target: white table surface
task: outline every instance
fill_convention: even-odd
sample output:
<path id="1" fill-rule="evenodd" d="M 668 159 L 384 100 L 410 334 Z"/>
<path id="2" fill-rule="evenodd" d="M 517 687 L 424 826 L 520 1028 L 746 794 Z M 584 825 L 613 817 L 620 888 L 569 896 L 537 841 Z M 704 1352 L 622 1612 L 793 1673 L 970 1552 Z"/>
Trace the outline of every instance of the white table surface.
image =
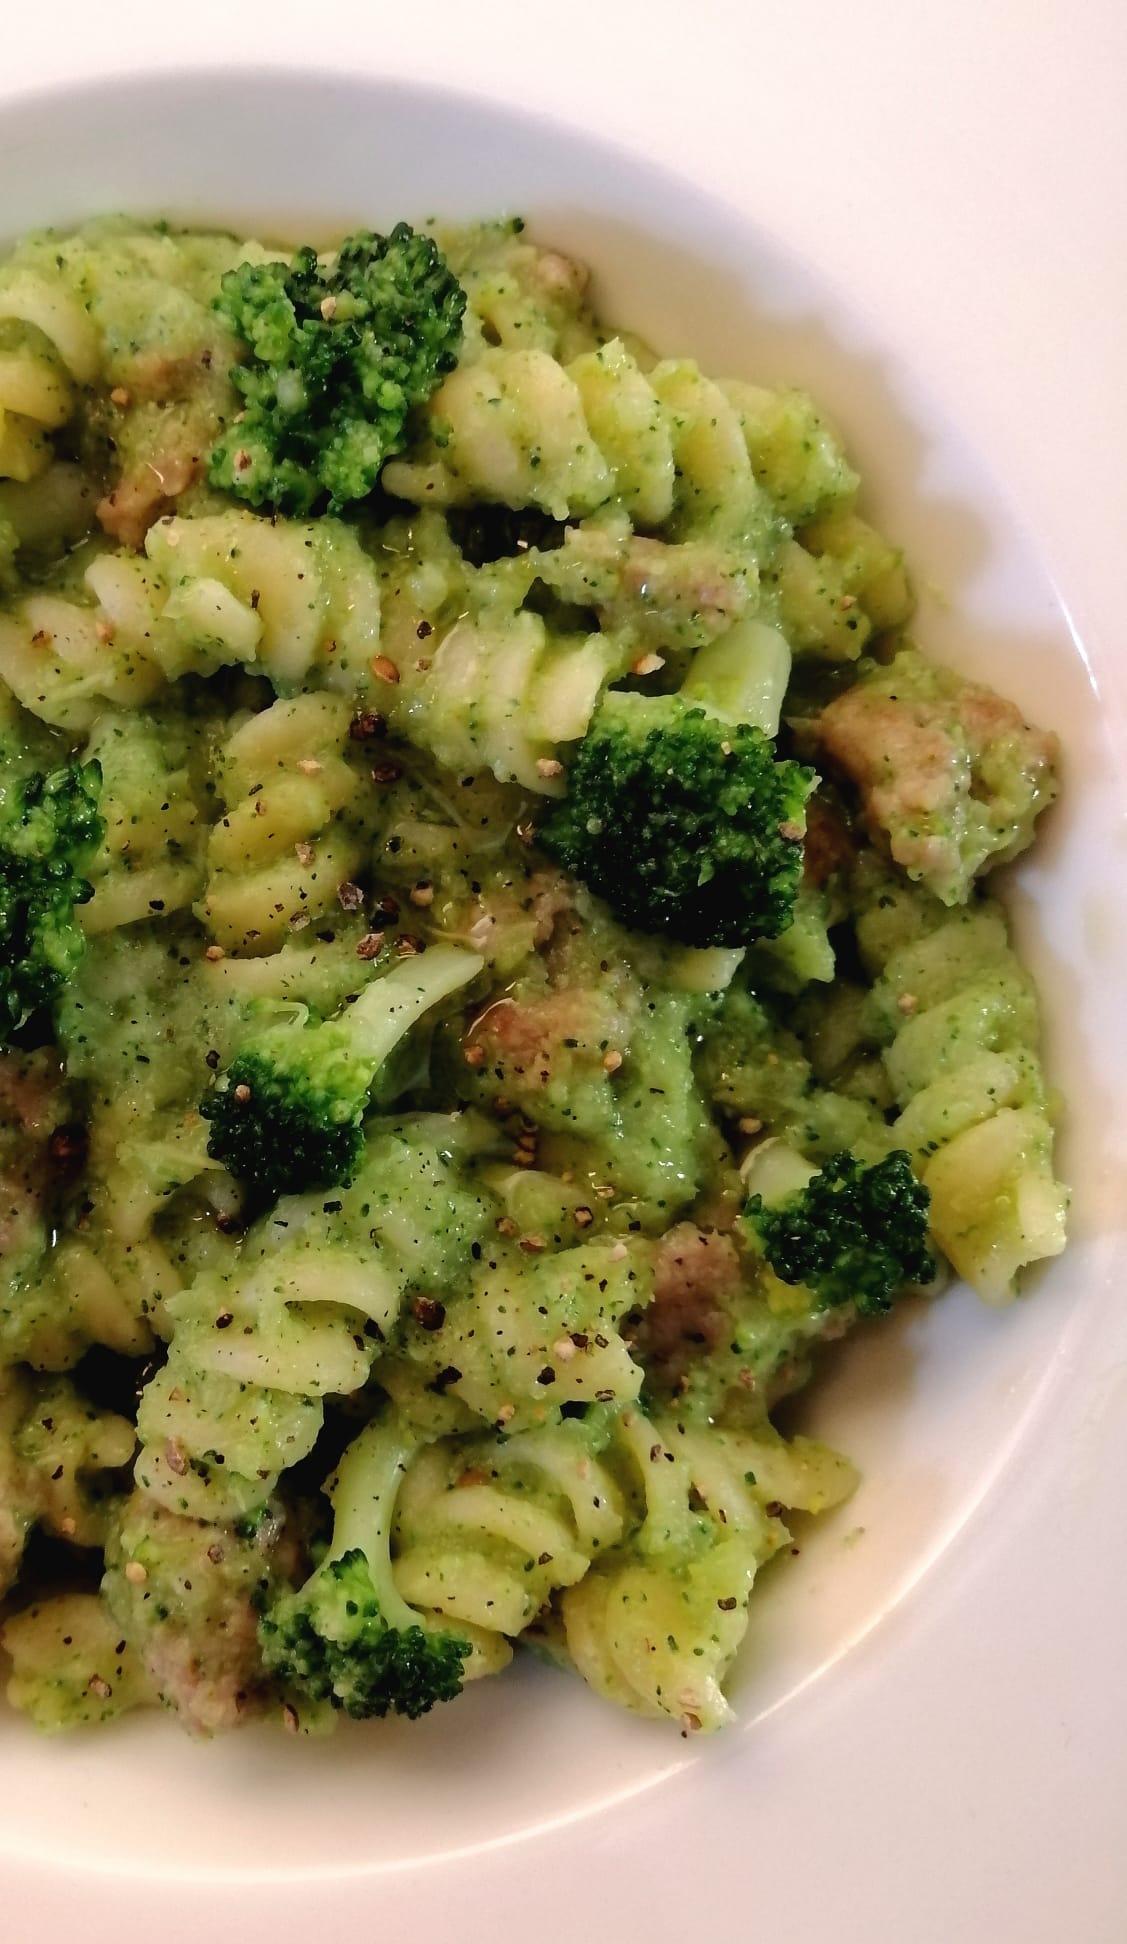
<path id="1" fill-rule="evenodd" d="M 55 1 L 6 20 L 0 95 L 58 80 L 145 67 L 249 60 L 374 67 L 510 98 L 611 134 L 739 203 L 887 320 L 887 332 L 949 402 L 1031 526 L 1083 641 L 1100 648 L 1107 706 L 1127 713 L 1127 646 L 1123 637 L 1127 429 L 1127 14 L 1122 0 L 682 0 L 578 0 L 551 10 L 532 0 L 271 0 L 194 0 L 188 7 Z M 975 1655 L 964 1627 L 946 1636 L 942 1591 L 908 1602 L 856 1654 L 856 1680 L 874 1691 L 873 1765 L 841 1808 L 837 1846 L 804 1856 L 801 1830 L 780 1850 L 779 1867 L 792 1880 L 794 1944 L 864 1939 L 879 1944 L 1121 1944 L 1127 1933 L 1127 1733 L 1109 1734 L 1109 1717 L 1127 1715 L 1127 1694 L 1090 1681 L 1083 1648 L 1086 1613 L 1127 1585 L 1127 1524 L 1120 1513 L 1127 1470 L 1127 1372 L 1117 1398 L 1092 1401 L 1106 1421 L 1101 1476 L 1082 1480 L 1092 1549 L 1081 1572 L 1064 1534 L 1078 1502 L 1075 1478 L 1050 1485 L 978 1547 L 975 1572 L 960 1579 L 961 1599 L 987 1588 L 993 1637 L 1012 1631 L 1012 1659 Z M 753 1934 L 755 1893 L 699 1833 L 677 1868 L 651 1855 L 645 1800 L 576 1840 L 643 1884 L 658 1865 L 662 1908 L 641 1896 L 637 1937 L 693 1940 L 717 1934 L 718 1902 L 703 1885 L 731 1885 L 730 1932 Z M 759 1780 L 818 1758 L 806 1716 L 757 1737 Z M 497 1935 L 517 1924 L 554 1941 L 553 1888 L 540 1910 L 510 1910 L 498 1884 Z M 931 1677 L 944 1655 L 964 1700 L 940 1717 L 930 1703 Z M 949 1775 L 954 1752 L 967 1780 L 958 1802 L 931 1781 L 933 1766 Z M 917 1908 L 911 1938 L 888 1911 Z M 1044 1521 L 1043 1546 L 1030 1545 L 1028 1518 Z M 1083 1884 L 1083 1937 L 1070 1919 Z M 467 1879 L 490 1866 L 487 1854 L 467 1863 Z M 819 1712 L 818 1733 L 834 1734 L 833 1713 Z M 1091 1516 L 1101 1496 L 1108 1516 L 1097 1530 Z M 583 1928 L 601 1943 L 597 1911 Z"/>

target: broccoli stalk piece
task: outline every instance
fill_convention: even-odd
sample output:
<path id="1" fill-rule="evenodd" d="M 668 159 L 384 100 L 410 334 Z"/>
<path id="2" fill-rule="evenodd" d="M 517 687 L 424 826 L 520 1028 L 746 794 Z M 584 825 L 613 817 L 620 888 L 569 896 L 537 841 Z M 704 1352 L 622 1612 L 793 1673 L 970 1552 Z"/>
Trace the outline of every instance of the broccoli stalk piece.
<path id="1" fill-rule="evenodd" d="M 0 1041 L 6 1042 L 38 1007 L 50 1003 L 75 968 L 84 950 L 84 935 L 75 919 L 75 907 L 92 897 L 92 886 L 83 873 L 102 836 L 103 826 L 97 810 L 101 780 L 99 764 L 70 763 L 48 773 L 35 772 L 12 784 L 0 784 Z"/>
<path id="2" fill-rule="evenodd" d="M 355 1173 L 363 1152 L 362 1119 L 379 1072 L 411 1027 L 428 1010 L 470 982 L 482 968 L 479 956 L 454 947 L 438 946 L 399 962 L 381 977 L 376 977 L 353 1003 L 326 1021 L 312 1021 L 307 1007 L 299 1005 L 245 1040 L 214 1090 L 200 1104 L 201 1113 L 211 1124 L 208 1153 L 266 1199 L 325 1185 L 347 1184 Z"/>
<path id="3" fill-rule="evenodd" d="M 370 1424 L 348 1448 L 328 1489 L 334 1512 L 333 1536 L 327 1555 L 301 1589 L 274 1599 L 260 1619 L 259 1636 L 264 1662 L 286 1687 L 362 1719 L 397 1713 L 414 1719 L 460 1693 L 471 1642 L 453 1633 L 424 1629 L 417 1611 L 405 1602 L 395 1587 L 391 1563 L 390 1536 L 399 1484 L 416 1444 L 408 1432 L 386 1421 Z"/>
<path id="4" fill-rule="evenodd" d="M 606 694 L 571 765 L 566 795 L 548 815 L 539 834 L 544 848 L 606 901 L 625 923 L 643 932 L 670 934 L 687 945 L 741 947 L 758 938 L 775 938 L 790 926 L 802 872 L 806 799 L 816 780 L 813 771 L 794 761 L 776 761 L 773 742 L 790 662 L 783 638 L 762 623 L 744 621 L 699 652 L 679 693 L 659 696 L 617 691 Z"/>
<path id="5" fill-rule="evenodd" d="M 750 1235 L 781 1282 L 807 1287 L 820 1309 L 852 1304 L 860 1315 L 874 1315 L 889 1310 L 896 1295 L 906 1287 L 931 1281 L 937 1268 L 928 1246 L 929 1192 L 914 1174 L 908 1153 L 898 1149 L 868 1167 L 845 1150 L 833 1155 L 818 1172 L 782 1142 L 768 1141 L 757 1152 L 748 1174 L 754 1191 L 745 1205 L 744 1220 Z"/>
<path id="6" fill-rule="evenodd" d="M 456 361 L 466 298 L 433 240 L 400 223 L 386 236 L 358 231 L 326 258 L 304 247 L 288 263 L 243 264 L 224 276 L 216 307 L 248 350 L 247 362 L 232 367 L 231 378 L 244 403 L 238 422 L 225 432 L 210 453 L 209 479 L 252 504 L 304 514 L 326 495 L 332 512 L 371 493 L 385 460 L 403 448 L 408 412 L 424 403 Z"/>

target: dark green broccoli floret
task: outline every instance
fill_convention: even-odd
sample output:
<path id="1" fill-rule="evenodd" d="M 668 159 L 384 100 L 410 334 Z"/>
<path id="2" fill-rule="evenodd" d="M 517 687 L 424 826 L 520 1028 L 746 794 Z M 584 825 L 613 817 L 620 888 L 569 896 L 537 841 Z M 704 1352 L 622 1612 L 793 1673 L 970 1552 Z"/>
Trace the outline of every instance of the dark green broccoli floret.
<path id="1" fill-rule="evenodd" d="M 82 874 L 103 833 L 97 808 L 102 779 L 98 763 L 70 763 L 47 774 L 36 772 L 0 790 L 0 1039 L 6 1040 L 38 1007 L 51 1002 L 80 959 L 86 941 L 74 917 L 75 907 L 91 898 L 92 886 Z"/>
<path id="2" fill-rule="evenodd" d="M 776 761 L 772 742 L 757 726 L 729 722 L 678 697 L 613 693 L 604 699 L 571 767 L 566 795 L 546 818 L 539 836 L 544 848 L 637 930 L 668 933 L 692 946 L 741 946 L 756 938 L 775 938 L 789 926 L 802 873 L 806 802 L 815 773 L 794 761 Z"/>
<path id="3" fill-rule="evenodd" d="M 852 1303 L 862 1315 L 888 1311 L 896 1294 L 906 1286 L 930 1281 L 936 1267 L 927 1244 L 930 1195 L 913 1171 L 908 1153 L 899 1149 L 869 1167 L 844 1150 L 835 1155 L 800 1188 L 767 1206 L 759 1193 L 746 1203 L 745 1219 L 777 1276 L 786 1284 L 807 1286 L 823 1308 Z"/>
<path id="4" fill-rule="evenodd" d="M 208 1152 L 266 1199 L 324 1184 L 345 1184 L 352 1178 L 363 1151 L 362 1120 L 379 1071 L 412 1025 L 428 1009 L 470 981 L 481 968 L 480 958 L 454 947 L 439 946 L 395 964 L 385 975 L 376 977 L 350 1006 L 328 1020 L 316 1022 L 305 1007 L 290 1008 L 286 1017 L 250 1034 L 213 1091 L 203 1099 L 199 1110 L 211 1124 Z"/>
<path id="5" fill-rule="evenodd" d="M 396 1712 L 414 1719 L 460 1693 L 471 1644 L 454 1633 L 429 1630 L 395 1589 L 390 1554 L 390 1535 L 396 1492 L 412 1448 L 394 1428 L 375 1423 L 367 1428 L 345 1453 L 330 1490 L 334 1511 L 334 1532 L 328 1555 L 301 1589 L 274 1599 L 259 1621 L 259 1637 L 266 1666 L 286 1688 L 362 1719 Z"/>
<path id="6" fill-rule="evenodd" d="M 222 436 L 210 454 L 210 480 L 252 503 L 303 514 L 326 495 L 333 511 L 370 493 L 386 460 L 404 447 L 407 414 L 426 400 L 456 361 L 466 298 L 433 240 L 400 223 L 386 236 L 361 231 L 345 240 L 336 255 L 321 259 L 310 246 L 297 251 L 290 263 L 243 264 L 223 278 L 217 309 L 250 349 L 248 361 L 232 368 L 231 379 L 245 403 L 239 421 Z"/>

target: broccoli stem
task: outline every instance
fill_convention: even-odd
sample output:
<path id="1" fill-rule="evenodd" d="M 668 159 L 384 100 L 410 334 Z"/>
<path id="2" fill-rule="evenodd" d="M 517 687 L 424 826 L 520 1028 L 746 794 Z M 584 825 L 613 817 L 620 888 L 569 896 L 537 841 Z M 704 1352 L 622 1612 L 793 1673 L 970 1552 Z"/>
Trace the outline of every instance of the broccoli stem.
<path id="1" fill-rule="evenodd" d="M 422 954 L 398 962 L 386 975 L 371 982 L 346 1014 L 355 1054 L 371 1066 L 372 1079 L 413 1024 L 435 1005 L 467 984 L 481 968 L 481 959 L 473 953 L 451 946 L 437 945 Z"/>
<path id="2" fill-rule="evenodd" d="M 315 1182 L 346 1184 L 355 1174 L 363 1152 L 362 1123 L 378 1076 L 408 1030 L 432 1007 L 470 982 L 482 968 L 478 955 L 452 946 L 440 945 L 400 961 L 364 988 L 359 997 L 328 1020 L 311 1023 L 304 1005 L 291 1006 L 286 1016 L 249 1035 L 237 1052 L 221 1082 L 199 1103 L 202 1116 L 211 1123 L 207 1152 L 263 1198 L 307 1190 Z"/>
<path id="3" fill-rule="evenodd" d="M 802 1192 L 818 1172 L 816 1165 L 810 1162 L 797 1150 L 782 1139 L 768 1138 L 753 1148 L 742 1169 L 746 1194 L 759 1196 L 766 1208 L 776 1207 Z"/>
<path id="4" fill-rule="evenodd" d="M 397 1494 L 417 1443 L 399 1424 L 376 1421 L 366 1427 L 344 1452 L 328 1491 L 334 1514 L 333 1538 L 328 1563 L 358 1549 L 363 1554 L 383 1617 L 391 1628 L 402 1630 L 418 1625 L 419 1615 L 405 1603 L 395 1586 L 391 1564 L 390 1537 Z"/>
<path id="5" fill-rule="evenodd" d="M 772 740 L 776 737 L 791 666 L 791 652 L 781 632 L 758 619 L 741 620 L 696 653 L 680 692 L 683 699 L 726 721 L 757 727 Z"/>

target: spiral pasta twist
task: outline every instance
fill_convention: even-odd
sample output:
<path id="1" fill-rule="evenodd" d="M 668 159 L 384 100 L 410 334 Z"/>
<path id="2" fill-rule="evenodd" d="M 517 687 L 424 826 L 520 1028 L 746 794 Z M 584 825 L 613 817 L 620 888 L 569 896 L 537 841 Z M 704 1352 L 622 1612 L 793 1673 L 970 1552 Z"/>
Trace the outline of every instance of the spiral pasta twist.
<path id="1" fill-rule="evenodd" d="M 0 277 L 0 477 L 26 483 L 47 470 L 52 452 L 46 435 L 64 425 L 73 414 L 77 387 L 91 385 L 98 375 L 101 360 L 99 337 L 78 292 L 71 288 L 57 269 L 34 268 L 8 263 Z"/>
<path id="2" fill-rule="evenodd" d="M 90 903 L 80 908 L 80 920 L 89 935 L 189 907 L 203 887 L 205 828 L 193 773 L 198 755 L 192 725 L 148 713 L 113 711 L 101 715 L 92 727 L 85 754 L 99 763 L 102 777 L 99 808 L 106 830 L 89 874 L 95 893 Z"/>
<path id="3" fill-rule="evenodd" d="M 9 1703 L 27 1714 L 39 1729 L 51 1734 L 81 1724 L 103 1723 L 126 1711 L 156 1701 L 157 1695 L 141 1661 L 122 1636 L 122 1628 L 101 1597 L 93 1593 L 65 1592 L 34 1600 L 4 1621 L 0 1629 L 0 1642 L 12 1666 L 6 1689 Z"/>
<path id="4" fill-rule="evenodd" d="M 389 487 L 432 504 L 483 496 L 478 471 L 492 472 L 495 498 L 518 508 L 533 503 L 560 515 L 609 502 L 598 518 L 568 531 L 561 546 L 529 550 L 476 575 L 453 575 L 461 600 L 453 602 L 450 571 L 437 588 L 413 588 L 412 575 L 397 564 L 389 605 L 390 640 L 405 640 L 387 705 L 394 727 L 456 768 L 483 769 L 549 795 L 563 788 L 556 752 L 584 735 L 605 686 L 653 654 L 699 649 L 748 614 L 769 523 L 735 413 L 722 392 L 688 362 L 659 366 L 649 378 L 618 339 L 562 368 L 543 352 L 494 351 L 457 371 L 436 398 L 454 386 L 454 420 L 434 463 L 397 462 L 387 469 Z M 576 609 L 597 608 L 602 628 L 596 635 L 552 635 L 541 616 L 521 607 L 537 579 Z M 418 602 L 423 634 L 439 633 L 422 661 L 409 648 L 402 609 Z M 637 537 L 630 519 L 667 525 L 671 538 Z M 600 483 L 574 490 L 573 474 L 586 464 Z M 505 443 L 506 462 L 497 470 L 496 441 Z"/>
<path id="5" fill-rule="evenodd" d="M 125 553 L 99 553 L 85 570 L 81 601 L 55 593 L 32 593 L 0 619 L 0 674 L 27 708 L 50 724 L 87 732 L 106 702 L 122 708 L 142 706 L 184 674 L 211 675 L 224 665 L 241 665 L 264 673 L 283 694 L 307 683 L 359 699 L 371 691 L 380 620 L 379 577 L 351 531 L 336 521 L 272 521 L 237 508 L 219 514 L 160 519 L 147 532 L 147 558 Z M 65 476 L 57 482 L 59 506 L 44 504 L 39 524 L 72 518 Z"/>
<path id="6" fill-rule="evenodd" d="M 52 456 L 47 434 L 66 423 L 74 408 L 74 390 L 70 376 L 49 337 L 37 326 L 3 314 L 3 303 L 0 297 L 0 477 L 24 483 L 46 471 Z"/>
<path id="7" fill-rule="evenodd" d="M 549 795 L 561 787 L 556 752 L 585 733 L 603 688 L 630 669 L 652 673 L 668 655 L 701 649 L 751 614 L 761 562 L 773 545 L 771 509 L 756 480 L 737 412 L 722 390 L 688 361 L 668 361 L 647 374 L 619 339 L 561 366 L 546 351 L 493 349 L 459 367 L 431 401 L 431 443 L 415 458 L 391 463 L 385 475 L 388 488 L 431 508 L 485 497 L 517 509 L 533 506 L 558 518 L 597 513 L 568 530 L 561 545 L 533 546 L 476 574 L 447 570 L 439 585 L 414 586 L 419 577 L 397 559 L 388 601 L 389 642 L 400 644 L 388 706 L 395 728 L 457 768 L 487 769 Z M 522 606 L 538 580 L 574 609 L 596 608 L 601 626 L 596 636 L 552 638 L 541 616 Z M 438 636 L 421 661 L 411 647 L 406 610 L 419 608 L 419 633 Z"/>
<path id="8" fill-rule="evenodd" d="M 105 705 L 134 709 L 154 699 L 164 686 L 164 678 L 143 636 L 115 638 L 112 626 L 94 608 L 49 591 L 30 594 L 0 616 L 0 676 L 28 710 L 43 721 L 76 734 L 86 734 Z M 89 571 L 96 574 L 97 562 Z"/>
<path id="9" fill-rule="evenodd" d="M 544 351 L 495 349 L 463 365 L 432 400 L 432 436 L 422 452 L 387 468 L 391 489 L 426 505 L 454 505 L 485 497 L 575 520 L 561 547 L 525 560 L 525 579 L 534 571 L 565 601 L 598 608 L 602 626 L 624 646 L 623 668 L 647 653 L 698 649 L 754 611 L 781 629 L 793 653 L 854 660 L 872 634 L 902 626 L 914 605 L 900 554 L 851 509 L 857 481 L 836 439 L 805 394 L 708 379 L 688 360 L 667 360 L 646 373 L 619 339 L 560 366 Z"/>
<path id="10" fill-rule="evenodd" d="M 405 1278 L 363 1250 L 329 1245 L 323 1236 L 273 1251 L 241 1264 L 235 1276 L 206 1272 L 170 1303 L 174 1341 L 187 1363 L 204 1373 L 315 1399 L 331 1394 L 348 1394 L 364 1384 L 380 1338 L 396 1319 Z M 366 1336 L 364 1323 L 375 1326 Z"/>
<path id="11" fill-rule="evenodd" d="M 167 1361 L 141 1394 L 137 1424 L 140 1446 L 135 1469 L 136 1484 L 172 1512 L 218 1524 L 231 1523 L 252 1513 L 271 1497 L 282 1471 L 303 1459 L 312 1448 L 323 1420 L 321 1401 L 288 1390 L 247 1383 L 221 1372 L 200 1370 L 183 1344 L 174 1342 Z"/>
<path id="12" fill-rule="evenodd" d="M 588 280 L 587 267 L 551 250 L 542 249 L 525 236 L 523 223 L 502 221 L 439 233 L 443 252 L 467 294 L 464 355 L 472 355 L 487 344 L 517 347 L 533 346 L 563 360 L 597 343 L 597 334 L 585 300 Z"/>
<path id="13" fill-rule="evenodd" d="M 722 391 L 688 361 L 670 361 L 647 375 L 621 340 L 615 340 L 564 365 L 543 350 L 490 349 L 458 367 L 436 392 L 427 409 L 429 440 L 411 457 L 391 462 L 384 474 L 387 489 L 420 505 L 460 505 L 481 499 L 519 508 L 537 507 L 558 520 L 581 517 L 617 498 L 637 523 L 656 528 L 672 518 L 681 536 L 702 530 L 748 535 L 752 516 L 762 512 L 738 416 Z"/>
<path id="14" fill-rule="evenodd" d="M 514 780 L 541 794 L 555 794 L 562 789 L 561 769 L 554 756 L 559 745 L 578 740 L 585 732 L 606 681 L 624 669 L 619 644 L 599 634 L 552 637 L 541 617 L 531 612 L 485 611 L 460 617 L 442 637 L 422 671 L 410 672 L 397 684 L 388 706 L 393 727 L 413 742 L 430 750 L 442 763 L 468 773 L 487 768 L 501 781 Z"/>
<path id="15" fill-rule="evenodd" d="M 136 1442 L 132 1425 L 116 1414 L 99 1409 L 82 1398 L 67 1377 L 35 1378 L 12 1369 L 0 1374 L 0 1593 L 14 1580 L 27 1535 L 35 1524 L 77 1547 L 93 1547 L 103 1543 L 114 1474 L 130 1463 Z"/>
<path id="16" fill-rule="evenodd" d="M 137 1464 L 137 1483 L 172 1512 L 222 1522 L 242 1517 L 269 1498 L 280 1475 L 308 1453 L 320 1429 L 324 1397 L 351 1394 L 365 1384 L 373 1361 L 393 1335 L 405 1290 L 443 1282 L 468 1265 L 491 1211 L 471 1183 L 451 1169 L 449 1144 L 458 1134 L 442 1117 L 422 1118 L 374 1133 L 366 1165 L 351 1185 L 327 1201 L 323 1194 L 284 1197 L 240 1242 L 233 1258 L 205 1268 L 166 1306 L 171 1345 L 167 1362 L 146 1387 L 137 1420 L 143 1448 Z M 403 1409 L 423 1437 L 434 1437 L 456 1407 L 430 1394 Z M 410 1391 L 414 1373 L 404 1366 L 399 1389 Z"/>
<path id="17" fill-rule="evenodd" d="M 910 1151 L 930 1192 L 932 1230 L 957 1271 L 987 1298 L 1002 1300 L 1012 1293 L 1015 1275 L 1026 1264 L 1061 1252 L 1068 1193 L 1053 1175 L 1053 1127 L 1038 1052 L 1039 1028 L 1034 990 L 1011 948 L 1002 910 L 982 902 L 951 911 L 921 891 L 874 867 L 866 881 L 857 931 L 863 956 L 877 976 L 866 1010 L 868 1024 L 883 1048 L 883 1063 L 899 1112 L 891 1130 L 894 1141 Z"/>
<path id="18" fill-rule="evenodd" d="M 562 1596 L 561 1611 L 567 1652 L 584 1678 L 605 1697 L 640 1713 L 678 1718 L 686 1730 L 715 1729 L 731 1716 L 720 1686 L 747 1628 L 747 1604 L 758 1567 L 786 1542 L 788 1533 L 778 1514 L 787 1506 L 824 1511 L 847 1495 L 855 1480 L 850 1466 L 823 1448 L 797 1439 L 790 1448 L 768 1426 L 757 1432 L 724 1432 L 630 1409 L 622 1413 L 616 1428 L 616 1448 L 643 1516 L 630 1542 L 597 1564 Z"/>
<path id="19" fill-rule="evenodd" d="M 573 1419 L 508 1438 L 445 1439 L 422 1450 L 409 1467 L 399 1495 L 395 1536 L 397 1583 L 407 1599 L 484 1629 L 515 1637 L 527 1627 L 553 1592 L 580 1580 L 596 1557 L 622 1539 L 627 1509 L 620 1486 L 600 1455 L 601 1435 Z"/>
<path id="20" fill-rule="evenodd" d="M 255 956 L 273 951 L 292 930 L 300 928 L 335 907 L 340 886 L 351 878 L 363 854 L 363 838 L 355 822 L 340 816 L 355 800 L 358 776 L 344 755 L 351 712 L 345 699 L 318 693 L 279 701 L 243 722 L 221 752 L 220 786 L 227 809 L 212 829 L 207 854 L 208 876 L 199 916 L 222 948 Z"/>
<path id="21" fill-rule="evenodd" d="M 396 1320 L 404 1278 L 380 1262 L 374 1250 L 352 1249 L 330 1238 L 322 1200 L 317 1196 L 280 1203 L 272 1222 L 248 1239 L 236 1261 L 204 1271 L 166 1305 L 172 1340 L 167 1361 L 144 1389 L 138 1412 L 137 1484 L 170 1512 L 221 1524 L 241 1519 L 269 1500 L 281 1473 L 309 1454 L 322 1425 L 324 1396 L 349 1394 L 365 1382 L 378 1345 Z"/>
<path id="22" fill-rule="evenodd" d="M 354 697 L 372 686 L 370 663 L 378 645 L 380 614 L 379 585 L 375 569 L 350 528 L 329 518 L 306 522 L 264 518 L 237 507 L 220 513 L 160 520 L 147 532 L 147 557 L 168 593 L 154 650 L 171 678 L 189 668 L 205 674 L 225 662 L 254 663 L 283 693 L 314 683 Z"/>
<path id="23" fill-rule="evenodd" d="M 653 1247 L 638 1236 L 628 1242 L 607 1237 L 538 1257 L 496 1243 L 470 1278 L 467 1291 L 448 1304 L 440 1329 L 417 1328 L 407 1332 L 408 1353 L 423 1366 L 446 1372 L 448 1388 L 484 1421 L 528 1430 L 555 1418 L 562 1404 L 621 1402 L 636 1398 L 643 1378 L 618 1329 L 625 1313 L 648 1302 L 652 1286 Z"/>
<path id="24" fill-rule="evenodd" d="M 231 409 L 227 371 L 233 347 L 210 302 L 218 277 L 248 252 L 227 238 L 154 237 L 118 223 L 66 237 L 54 232 L 24 239 L 0 269 L 0 472 L 22 482 L 44 469 L 51 453 L 44 435 L 67 421 L 85 389 L 112 386 L 110 434 L 123 468 L 118 484 L 98 508 L 109 531 L 137 546 L 153 509 L 193 480 L 219 408 Z M 266 255 L 252 242 L 250 256 Z"/>

